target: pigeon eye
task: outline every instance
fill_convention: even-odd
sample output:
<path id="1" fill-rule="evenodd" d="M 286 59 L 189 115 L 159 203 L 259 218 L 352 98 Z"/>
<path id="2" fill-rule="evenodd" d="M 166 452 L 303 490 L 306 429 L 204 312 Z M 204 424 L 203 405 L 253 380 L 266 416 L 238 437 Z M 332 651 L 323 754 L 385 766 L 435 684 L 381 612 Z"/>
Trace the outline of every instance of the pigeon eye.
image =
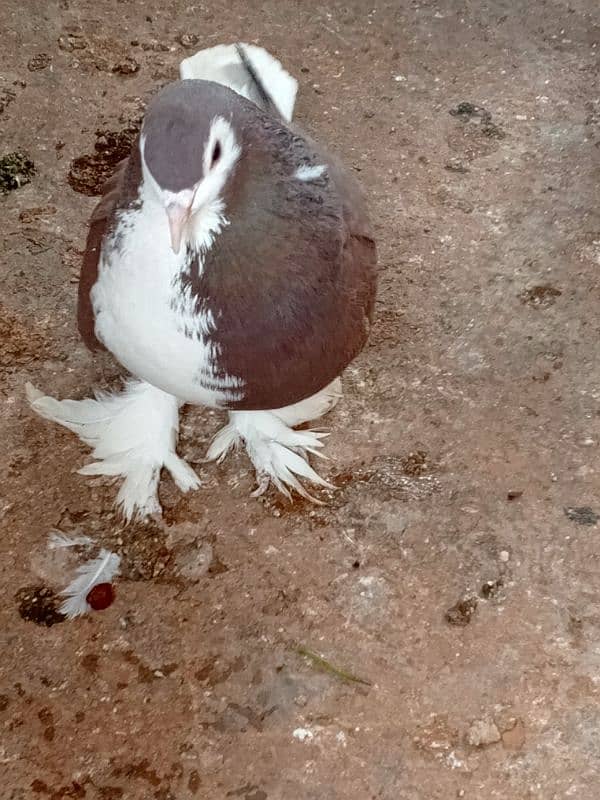
<path id="1" fill-rule="evenodd" d="M 221 146 L 220 141 L 217 140 L 214 146 L 211 161 L 211 167 L 213 167 L 221 157 Z"/>

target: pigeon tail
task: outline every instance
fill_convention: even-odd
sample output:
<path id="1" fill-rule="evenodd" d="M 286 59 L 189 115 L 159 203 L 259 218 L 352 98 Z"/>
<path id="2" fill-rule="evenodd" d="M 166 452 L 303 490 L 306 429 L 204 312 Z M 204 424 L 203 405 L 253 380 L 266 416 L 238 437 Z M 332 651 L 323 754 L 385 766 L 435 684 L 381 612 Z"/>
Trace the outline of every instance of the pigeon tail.
<path id="1" fill-rule="evenodd" d="M 188 464 L 175 453 L 179 423 L 179 401 L 174 397 L 144 382 L 129 380 L 121 394 L 95 392 L 95 399 L 73 400 L 60 400 L 42 394 L 30 384 L 26 385 L 27 398 L 33 410 L 45 418 L 60 424 L 77 434 L 84 442 L 93 448 L 92 454 L 96 461 L 77 470 L 80 474 L 120 476 L 124 478 L 117 497 L 117 504 L 128 521 L 161 512 L 157 494 L 157 489 L 162 466 L 167 469 L 178 487 L 185 492 L 201 485 L 198 477 Z"/>
<path id="2" fill-rule="evenodd" d="M 331 489 L 335 488 L 332 484 L 320 477 L 307 461 L 310 454 L 324 458 L 320 450 L 327 433 L 310 430 L 295 431 L 292 427 L 322 416 L 330 411 L 341 397 L 341 382 L 338 378 L 319 393 L 293 405 L 269 411 L 248 411 L 230 412 L 228 424 L 217 433 L 207 453 L 206 460 L 221 462 L 232 448 L 242 441 L 256 471 L 258 486 L 253 495 L 258 496 L 264 493 L 271 482 L 282 493 L 290 499 L 292 490 L 314 503 L 321 504 L 319 500 L 312 496 L 301 483 L 300 478 L 316 485 Z"/>
<path id="3" fill-rule="evenodd" d="M 275 116 L 280 117 L 280 111 L 270 94 L 266 88 L 262 78 L 260 77 L 251 60 L 247 54 L 242 44 L 236 44 L 236 50 L 241 62 L 249 77 L 260 100 L 260 106 Z"/>
<path id="4" fill-rule="evenodd" d="M 240 43 L 231 45 L 220 45 L 200 51 L 180 63 L 180 75 L 182 79 L 197 79 L 217 82 L 229 88 L 260 106 L 264 106 L 265 102 L 260 89 L 267 95 L 285 121 L 289 123 L 292 119 L 298 85 L 296 80 L 286 72 L 280 63 L 264 49 L 255 45 Z M 240 49 L 243 54 L 245 61 L 240 58 Z"/>

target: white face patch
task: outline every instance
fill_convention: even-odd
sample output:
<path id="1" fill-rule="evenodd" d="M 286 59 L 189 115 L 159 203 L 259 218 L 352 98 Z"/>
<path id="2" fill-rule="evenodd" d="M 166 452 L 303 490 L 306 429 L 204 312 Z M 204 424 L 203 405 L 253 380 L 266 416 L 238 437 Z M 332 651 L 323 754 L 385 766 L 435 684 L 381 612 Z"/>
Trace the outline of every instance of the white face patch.
<path id="1" fill-rule="evenodd" d="M 224 186 L 241 153 L 241 149 L 231 125 L 222 116 L 217 116 L 213 119 L 203 155 L 203 169 L 205 177 L 194 186 L 178 192 L 162 189 L 155 180 L 147 166 L 144 157 L 144 136 L 140 142 L 144 182 L 155 192 L 165 209 L 170 205 L 178 205 L 185 208 L 190 208 L 190 217 L 182 233 L 182 242 L 190 245 L 198 252 L 208 249 L 223 226 L 228 224 L 224 215 L 225 205 L 221 197 Z"/>
<path id="2" fill-rule="evenodd" d="M 320 177 L 324 174 L 327 168 L 326 165 L 319 165 L 313 166 L 307 165 L 303 165 L 298 168 L 294 174 L 294 178 L 306 182 L 318 179 Z"/>
<path id="3" fill-rule="evenodd" d="M 240 156 L 241 150 L 231 125 L 220 115 L 213 119 L 203 156 L 204 178 L 197 184 L 192 209 L 193 213 L 207 204 L 218 200 L 228 177 Z"/>

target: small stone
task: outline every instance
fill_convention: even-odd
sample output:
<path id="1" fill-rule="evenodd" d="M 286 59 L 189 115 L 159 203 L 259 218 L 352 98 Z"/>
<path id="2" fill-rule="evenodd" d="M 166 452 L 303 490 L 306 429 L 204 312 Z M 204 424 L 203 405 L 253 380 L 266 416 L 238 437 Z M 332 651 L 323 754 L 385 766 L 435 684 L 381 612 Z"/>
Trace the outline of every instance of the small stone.
<path id="1" fill-rule="evenodd" d="M 193 47 L 198 43 L 199 39 L 197 35 L 192 33 L 183 33 L 178 38 L 179 43 L 184 47 L 188 48 Z"/>
<path id="2" fill-rule="evenodd" d="M 301 707 L 305 707 L 307 704 L 308 700 L 306 696 L 302 694 L 298 694 L 294 699 L 294 703 L 298 706 Z"/>
<path id="3" fill-rule="evenodd" d="M 314 738 L 314 734 L 309 728 L 299 727 L 294 730 L 292 735 L 296 739 L 301 742 L 305 742 L 310 741 Z"/>
<path id="4" fill-rule="evenodd" d="M 32 57 L 28 62 L 27 66 L 29 71 L 40 71 L 48 67 L 52 60 L 51 56 L 45 53 L 41 53 Z"/>
<path id="5" fill-rule="evenodd" d="M 512 501 L 518 499 L 520 499 L 523 495 L 523 491 L 521 490 L 511 490 L 507 492 L 507 500 Z"/>
<path id="6" fill-rule="evenodd" d="M 451 172 L 461 174 L 465 174 L 469 172 L 469 168 L 464 165 L 460 160 L 456 158 L 451 158 L 445 165 L 445 169 Z"/>
<path id="7" fill-rule="evenodd" d="M 469 745 L 475 747 L 483 747 L 500 741 L 502 737 L 495 723 L 489 719 L 484 719 L 473 722 L 466 734 L 466 740 Z"/>
<path id="8" fill-rule="evenodd" d="M 131 75 L 136 73 L 139 71 L 140 67 L 139 63 L 134 59 L 130 57 L 127 57 L 113 66 L 112 71 L 113 73 L 123 75 Z"/>
<path id="9" fill-rule="evenodd" d="M 142 42 L 141 46 L 144 51 L 165 52 L 169 52 L 169 46 L 156 40 L 152 40 L 147 42 Z"/>
<path id="10" fill-rule="evenodd" d="M 499 554 L 499 558 L 503 563 L 507 563 L 510 559 L 510 555 L 508 551 L 504 550 L 501 550 Z"/>
<path id="11" fill-rule="evenodd" d="M 58 43 L 59 49 L 67 52 L 71 52 L 75 50 L 84 50 L 87 46 L 87 41 L 79 34 L 70 34 L 66 35 L 61 35 L 58 39 Z"/>
<path id="12" fill-rule="evenodd" d="M 93 610 L 99 611 L 108 608 L 113 602 L 115 598 L 115 594 L 113 586 L 111 583 L 106 582 L 97 585 L 88 593 L 86 600 Z"/>
<path id="13" fill-rule="evenodd" d="M 464 627 L 469 624 L 474 613 L 477 607 L 477 598 L 471 597 L 460 601 L 446 611 L 445 616 L 446 621 L 451 625 L 455 626 Z"/>
<path id="14" fill-rule="evenodd" d="M 480 591 L 481 596 L 486 599 L 491 599 L 495 597 L 503 586 L 503 582 L 502 578 L 494 580 L 489 580 L 484 583 L 481 588 Z"/>

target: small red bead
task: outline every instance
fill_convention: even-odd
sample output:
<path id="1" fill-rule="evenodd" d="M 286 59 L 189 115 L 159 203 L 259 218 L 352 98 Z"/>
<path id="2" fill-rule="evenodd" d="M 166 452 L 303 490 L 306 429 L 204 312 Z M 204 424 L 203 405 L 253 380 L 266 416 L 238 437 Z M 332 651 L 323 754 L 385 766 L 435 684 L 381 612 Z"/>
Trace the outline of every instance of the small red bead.
<path id="1" fill-rule="evenodd" d="M 87 595 L 86 600 L 93 610 L 99 611 L 108 608 L 113 602 L 115 598 L 115 592 L 112 583 L 102 583 L 95 586 Z"/>

